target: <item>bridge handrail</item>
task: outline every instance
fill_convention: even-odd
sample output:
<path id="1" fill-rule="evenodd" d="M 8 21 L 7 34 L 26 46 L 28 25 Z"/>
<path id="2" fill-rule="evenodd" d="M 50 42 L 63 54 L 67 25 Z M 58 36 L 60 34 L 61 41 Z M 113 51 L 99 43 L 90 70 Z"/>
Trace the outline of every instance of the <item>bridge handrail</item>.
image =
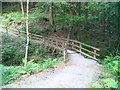
<path id="1" fill-rule="evenodd" d="M 67 42 L 67 41 L 71 42 L 70 41 L 72 42 L 79 43 L 83 45 L 94 49 L 98 51 L 100 51 L 100 49 L 87 44 L 81 42 L 76 40 L 70 39 L 62 38 L 54 37 L 60 40 L 63 40 Z"/>
<path id="2" fill-rule="evenodd" d="M 34 41 L 36 38 L 36 40 L 40 40 L 44 45 L 49 46 L 53 46 L 55 48 L 59 48 L 57 47 L 61 48 L 62 51 L 64 48 L 65 42 L 67 44 L 68 48 L 76 51 L 80 53 L 93 59 L 97 60 L 96 57 L 96 56 L 100 56 L 101 55 L 97 54 L 97 51 L 100 51 L 100 49 L 94 47 L 78 41 L 77 40 L 73 40 L 64 38 L 59 38 L 57 37 L 53 38 L 55 37 L 48 38 L 50 37 L 45 37 L 40 35 L 29 33 L 29 36 L 31 40 L 33 37 Z M 26 32 L 24 31 L 18 30 L 14 28 L 9 27 L 2 25 L 0 25 L 1 27 L 6 28 L 6 32 L 8 32 L 10 30 L 14 32 L 16 34 L 15 32 L 17 32 L 18 35 L 22 34 L 26 34 Z M 83 46 L 89 47 L 87 49 L 84 47 Z M 88 55 L 91 54 L 93 55 Z M 91 50 L 92 48 L 92 52 Z M 86 53 L 87 52 L 89 53 Z"/>

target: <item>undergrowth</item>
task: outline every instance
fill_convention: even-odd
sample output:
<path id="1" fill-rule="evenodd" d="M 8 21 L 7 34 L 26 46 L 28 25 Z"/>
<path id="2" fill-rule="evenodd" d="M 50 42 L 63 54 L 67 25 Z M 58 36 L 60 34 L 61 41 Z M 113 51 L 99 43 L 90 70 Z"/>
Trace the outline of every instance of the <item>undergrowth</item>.
<path id="1" fill-rule="evenodd" d="M 2 86 L 3 85 L 9 84 L 13 82 L 18 78 L 21 76 L 27 74 L 25 75 L 30 75 L 34 73 L 39 72 L 45 69 L 46 68 L 55 68 L 57 66 L 58 60 L 57 59 L 53 59 L 53 61 L 51 58 L 47 58 L 49 59 L 43 60 L 45 61 L 41 64 L 33 62 L 35 61 L 33 60 L 28 61 L 26 67 L 22 66 L 5 66 L 1 64 L 0 63 L 0 68 L 2 71 L 2 79 L 1 78 L 0 80 L 2 80 Z M 24 63 L 24 60 L 23 61 Z"/>
<path id="2" fill-rule="evenodd" d="M 23 16 L 22 15 L 20 12 L 14 12 L 7 14 L 8 13 L 0 14 L 0 18 L 1 18 L 0 24 L 9 25 L 7 24 L 13 21 L 17 21 L 22 20 L 20 21 L 25 21 L 25 17 Z"/>
<path id="3" fill-rule="evenodd" d="M 119 66 L 118 65 L 120 60 L 120 56 L 115 56 L 109 55 L 111 56 L 106 56 L 106 57 L 102 62 L 102 64 L 104 67 L 102 71 L 100 77 L 99 75 L 99 79 L 98 83 L 92 83 L 91 82 L 90 87 L 95 88 L 119 88 L 120 89 L 119 85 L 120 85 L 119 81 L 120 79 L 120 75 Z"/>
<path id="4" fill-rule="evenodd" d="M 41 45 L 36 42 L 32 41 L 31 40 L 29 44 L 28 55 L 28 59 L 27 66 L 25 67 L 23 66 L 24 60 L 25 59 L 22 60 L 23 57 L 24 59 L 25 46 L 25 41 L 26 43 L 25 39 L 18 37 L 13 36 L 11 37 L 10 35 L 3 33 L 0 34 L 0 35 L 2 38 L 2 47 L 1 51 L 2 55 L 2 64 L 0 64 L 0 72 L 2 72 L 2 76 L 0 78 L 0 83 L 1 81 L 3 86 L 4 85 L 9 84 L 13 82 L 17 79 L 21 77 L 23 75 L 29 75 L 33 74 L 37 72 L 39 72 L 47 68 L 52 68 L 56 67 L 56 66 L 59 61 L 60 60 L 56 59 L 53 59 L 56 57 L 51 56 L 47 49 L 43 48 L 45 47 Z M 57 57 L 59 58 L 61 56 Z"/>

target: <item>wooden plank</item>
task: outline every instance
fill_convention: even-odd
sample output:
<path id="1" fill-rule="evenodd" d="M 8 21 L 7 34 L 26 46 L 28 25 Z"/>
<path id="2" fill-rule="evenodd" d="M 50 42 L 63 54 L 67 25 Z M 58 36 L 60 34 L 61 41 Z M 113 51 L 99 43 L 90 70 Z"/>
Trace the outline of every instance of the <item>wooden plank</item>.
<path id="1" fill-rule="evenodd" d="M 44 37 L 36 34 L 32 34 L 32 36 L 42 38 Z"/>
<path id="2" fill-rule="evenodd" d="M 85 46 L 89 47 L 98 51 L 100 51 L 100 49 L 94 47 L 83 43 L 75 40 L 69 40 L 74 42 L 77 43 L 78 43 Z"/>
<path id="3" fill-rule="evenodd" d="M 74 50 L 84 55 L 89 57 L 90 58 L 91 58 L 95 60 L 99 60 L 83 52 L 81 52 L 78 50 L 74 48 Z"/>
<path id="4" fill-rule="evenodd" d="M 74 44 L 75 47 L 79 48 L 78 51 L 80 49 L 86 51 L 95 55 L 100 56 L 100 55 L 95 52 L 89 51 L 91 50 L 86 49 Z M 96 51 L 96 50 L 95 49 L 95 51 Z"/>
<path id="5" fill-rule="evenodd" d="M 25 34 L 27 33 L 25 32 L 21 30 L 20 29 L 20 33 Z"/>
<path id="6" fill-rule="evenodd" d="M 80 48 L 80 46 L 75 44 L 72 45 L 78 48 Z"/>
<path id="7" fill-rule="evenodd" d="M 31 39 L 40 40 L 40 38 L 35 37 L 31 37 L 33 38 Z"/>
<path id="8" fill-rule="evenodd" d="M 15 29 L 8 28 L 10 32 L 11 31 L 18 32 L 18 31 L 19 30 Z"/>
<path id="9" fill-rule="evenodd" d="M 80 52 L 82 52 L 82 48 L 81 50 L 82 46 L 80 43 Z"/>
<path id="10" fill-rule="evenodd" d="M 96 50 L 94 50 L 94 56 L 92 57 L 96 58 Z"/>
<path id="11" fill-rule="evenodd" d="M 100 55 L 87 49 L 81 47 L 81 49 L 88 52 L 94 54 L 92 55 L 96 55 L 98 56 Z M 96 51 L 96 50 L 95 49 L 95 51 Z"/>
<path id="12" fill-rule="evenodd" d="M 56 45 L 58 48 L 58 41 L 56 41 Z"/>

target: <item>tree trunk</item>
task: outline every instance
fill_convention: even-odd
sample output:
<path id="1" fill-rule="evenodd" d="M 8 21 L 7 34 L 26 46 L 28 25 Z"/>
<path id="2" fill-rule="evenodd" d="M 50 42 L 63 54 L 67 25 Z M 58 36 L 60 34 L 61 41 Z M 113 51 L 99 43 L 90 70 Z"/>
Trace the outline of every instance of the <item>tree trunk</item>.
<path id="1" fill-rule="evenodd" d="M 26 23 L 26 29 L 27 39 L 26 48 L 25 57 L 25 61 L 24 65 L 26 66 L 27 62 L 28 52 L 29 38 L 28 23 L 28 14 L 29 4 L 29 0 L 27 0 L 27 10 Z"/>
<path id="2" fill-rule="evenodd" d="M 21 6 L 22 14 L 24 17 L 24 11 L 23 4 L 22 0 L 21 1 Z"/>
<path id="3" fill-rule="evenodd" d="M 87 23 L 88 19 L 88 2 L 85 2 L 85 25 Z"/>
<path id="4" fill-rule="evenodd" d="M 77 8 L 78 14 L 80 17 L 81 13 L 81 2 L 77 2 Z"/>
<path id="5" fill-rule="evenodd" d="M 118 30 L 120 34 L 120 0 L 118 3 Z"/>
<path id="6" fill-rule="evenodd" d="M 2 1 L 0 1 L 0 14 L 2 14 Z"/>
<path id="7" fill-rule="evenodd" d="M 73 15 L 71 10 L 70 14 L 69 23 L 69 31 L 67 37 L 67 41 L 68 39 L 67 43 L 69 40 L 71 35 L 69 35 L 73 33 L 71 33 L 72 27 L 72 17 Z"/>
<path id="8" fill-rule="evenodd" d="M 71 27 L 71 22 L 69 25 L 69 28 L 70 26 L 69 31 L 67 37 L 67 43 L 68 43 L 70 39 Z"/>
<path id="9" fill-rule="evenodd" d="M 54 32 L 54 17 L 53 6 L 53 2 L 51 2 L 50 9 L 50 21 Z"/>

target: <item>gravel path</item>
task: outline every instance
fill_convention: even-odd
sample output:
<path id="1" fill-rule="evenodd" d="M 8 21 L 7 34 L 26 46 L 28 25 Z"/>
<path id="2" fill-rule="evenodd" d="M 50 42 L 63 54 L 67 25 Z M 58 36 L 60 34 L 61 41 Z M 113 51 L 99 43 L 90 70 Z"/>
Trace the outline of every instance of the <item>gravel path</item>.
<path id="1" fill-rule="evenodd" d="M 29 77 L 25 78 L 25 79 L 6 86 L 4 87 L 15 88 L 88 88 L 89 83 L 97 80 L 97 76 L 98 76 L 100 70 L 100 66 L 96 61 L 84 58 L 84 57 L 79 54 L 76 53 L 72 51 L 67 51 L 70 53 L 69 56 L 69 62 L 65 65 L 62 67 L 58 68 L 53 71 L 48 71 L 41 73 L 35 74 Z"/>

